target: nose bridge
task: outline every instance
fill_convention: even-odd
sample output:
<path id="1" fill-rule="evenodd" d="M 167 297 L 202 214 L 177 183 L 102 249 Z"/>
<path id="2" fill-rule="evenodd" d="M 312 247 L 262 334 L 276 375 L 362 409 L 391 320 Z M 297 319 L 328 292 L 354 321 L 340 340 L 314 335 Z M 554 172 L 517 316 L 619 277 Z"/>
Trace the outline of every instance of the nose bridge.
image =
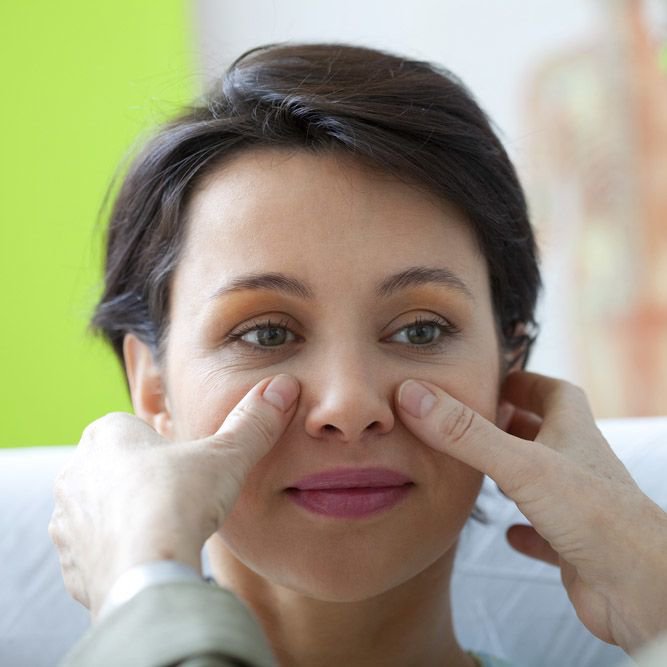
<path id="1" fill-rule="evenodd" d="M 361 345 L 359 340 L 344 342 L 339 340 L 321 350 L 311 372 L 307 400 L 306 430 L 313 438 L 332 437 L 348 442 L 360 438 L 369 433 L 384 433 L 393 429 L 392 389 L 386 376 L 382 371 L 379 359 L 375 359 L 373 350 Z"/>

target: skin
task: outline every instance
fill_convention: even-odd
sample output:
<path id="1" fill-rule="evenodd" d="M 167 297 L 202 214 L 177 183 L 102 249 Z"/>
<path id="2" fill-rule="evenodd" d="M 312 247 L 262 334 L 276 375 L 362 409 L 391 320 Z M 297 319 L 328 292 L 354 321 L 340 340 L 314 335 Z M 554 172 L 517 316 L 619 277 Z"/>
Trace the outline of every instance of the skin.
<path id="1" fill-rule="evenodd" d="M 170 440 L 190 440 L 209 436 L 249 389 L 269 373 L 288 373 L 299 381 L 302 391 L 293 419 L 275 446 L 251 471 L 237 501 L 208 547 L 216 580 L 235 591 L 255 610 L 280 658 L 289 665 L 340 664 L 433 664 L 440 658 L 453 665 L 473 664 L 458 646 L 452 630 L 448 591 L 456 540 L 474 504 L 483 477 L 477 471 L 424 445 L 397 418 L 393 397 L 400 382 L 413 375 L 437 384 L 490 420 L 496 419 L 500 379 L 500 356 L 486 266 L 466 221 L 458 212 L 413 187 L 367 168 L 345 156 L 263 150 L 241 155 L 206 179 L 189 204 L 186 247 L 173 280 L 169 334 L 162 368 L 155 368 L 139 342 L 129 346 L 130 366 L 140 366 L 154 384 L 135 373 L 133 397 L 136 412 Z M 408 498 L 393 510 L 365 520 L 323 519 L 297 508 L 283 491 L 302 476 L 339 466 L 363 467 L 379 465 L 405 472 L 417 484 Z M 314 297 L 306 299 L 270 290 L 245 290 L 212 298 L 216 290 L 243 273 L 282 272 L 307 283 Z M 386 298 L 377 298 L 374 286 L 391 274 L 415 266 L 447 268 L 465 284 L 467 291 L 445 284 L 412 285 Z M 225 335 L 244 324 L 268 320 L 284 324 L 294 337 L 274 348 L 257 349 L 257 333 L 246 334 L 246 342 L 224 343 Z M 418 319 L 435 315 L 456 325 L 460 333 L 440 336 L 443 344 L 432 352 L 409 345 L 408 328 Z M 426 331 L 428 340 L 439 334 L 433 326 Z"/>
<path id="2" fill-rule="evenodd" d="M 517 504 L 532 526 L 512 526 L 507 538 L 518 551 L 560 566 L 562 581 L 581 621 L 598 637 L 631 652 L 667 630 L 667 514 L 642 493 L 599 432 L 583 392 L 566 382 L 516 370 L 503 377 L 485 266 L 464 220 L 453 210 L 410 187 L 340 157 L 265 151 L 241 156 L 205 181 L 192 200 L 186 249 L 175 276 L 168 344 L 160 364 L 133 334 L 125 337 L 126 366 L 136 415 L 111 413 L 88 425 L 71 460 L 56 480 L 56 501 L 49 532 L 58 549 L 66 588 L 96 616 L 114 580 L 133 565 L 168 558 L 200 568 L 200 549 L 208 538 L 215 576 L 253 607 L 282 665 L 472 665 L 453 635 L 448 590 L 456 539 L 472 507 L 484 472 Z M 290 504 L 283 491 L 302 476 L 334 466 L 391 466 L 409 475 L 416 484 L 409 496 L 389 512 L 361 521 L 317 518 Z M 209 296 L 242 272 L 285 271 L 308 283 L 315 297 L 310 301 L 268 291 Z M 376 282 L 413 264 L 447 267 L 466 285 L 414 285 L 384 300 L 373 293 Z M 229 332 L 271 313 L 274 322 L 284 319 L 294 335 L 270 352 L 252 353 L 253 345 L 224 344 Z M 432 314 L 451 320 L 460 331 L 431 354 L 409 348 L 407 330 L 416 317 Z"/>

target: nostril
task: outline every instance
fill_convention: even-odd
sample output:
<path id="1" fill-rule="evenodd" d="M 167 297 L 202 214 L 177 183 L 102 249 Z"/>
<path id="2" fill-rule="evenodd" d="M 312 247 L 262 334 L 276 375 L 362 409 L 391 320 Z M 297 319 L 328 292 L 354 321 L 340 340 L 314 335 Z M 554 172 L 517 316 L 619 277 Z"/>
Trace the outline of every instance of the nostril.
<path id="1" fill-rule="evenodd" d="M 321 426 L 321 433 L 332 434 L 338 434 L 342 435 L 346 431 L 330 423 L 328 423 Z M 382 432 L 382 421 L 375 420 L 367 425 L 363 432 Z"/>

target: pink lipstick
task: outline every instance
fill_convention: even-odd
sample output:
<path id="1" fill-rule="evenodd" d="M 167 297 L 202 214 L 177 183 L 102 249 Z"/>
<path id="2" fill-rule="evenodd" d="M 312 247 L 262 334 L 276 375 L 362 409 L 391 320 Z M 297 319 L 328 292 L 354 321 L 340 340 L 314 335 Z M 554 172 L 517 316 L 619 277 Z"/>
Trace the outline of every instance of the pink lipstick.
<path id="1" fill-rule="evenodd" d="M 296 482 L 286 490 L 288 497 L 298 505 L 314 513 L 339 518 L 359 518 L 386 511 L 404 499 L 414 486 L 412 480 L 404 474 L 384 468 L 365 468 L 361 469 L 339 468 L 308 476 Z"/>

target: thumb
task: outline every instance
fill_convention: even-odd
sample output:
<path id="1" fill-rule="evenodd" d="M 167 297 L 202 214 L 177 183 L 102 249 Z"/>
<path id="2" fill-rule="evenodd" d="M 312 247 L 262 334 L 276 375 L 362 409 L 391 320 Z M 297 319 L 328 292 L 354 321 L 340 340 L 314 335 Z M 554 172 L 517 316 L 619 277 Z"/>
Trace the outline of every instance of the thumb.
<path id="1" fill-rule="evenodd" d="M 293 414 L 300 389 L 298 382 L 292 376 L 280 374 L 270 378 L 266 378 L 254 386 L 232 410 L 216 433 L 199 441 L 200 445 L 209 450 L 220 450 L 235 459 L 234 463 L 237 471 L 245 476 L 250 470 L 275 444 L 285 430 Z"/>
<path id="2" fill-rule="evenodd" d="M 401 384 L 398 393 L 398 409 L 402 421 L 420 440 L 434 449 L 451 456 L 489 476 L 507 493 L 520 480 L 528 480 L 541 463 L 541 448 L 532 446 L 534 443 L 526 441 L 505 432 L 467 406 L 457 400 L 435 385 L 421 380 L 407 380 Z"/>

